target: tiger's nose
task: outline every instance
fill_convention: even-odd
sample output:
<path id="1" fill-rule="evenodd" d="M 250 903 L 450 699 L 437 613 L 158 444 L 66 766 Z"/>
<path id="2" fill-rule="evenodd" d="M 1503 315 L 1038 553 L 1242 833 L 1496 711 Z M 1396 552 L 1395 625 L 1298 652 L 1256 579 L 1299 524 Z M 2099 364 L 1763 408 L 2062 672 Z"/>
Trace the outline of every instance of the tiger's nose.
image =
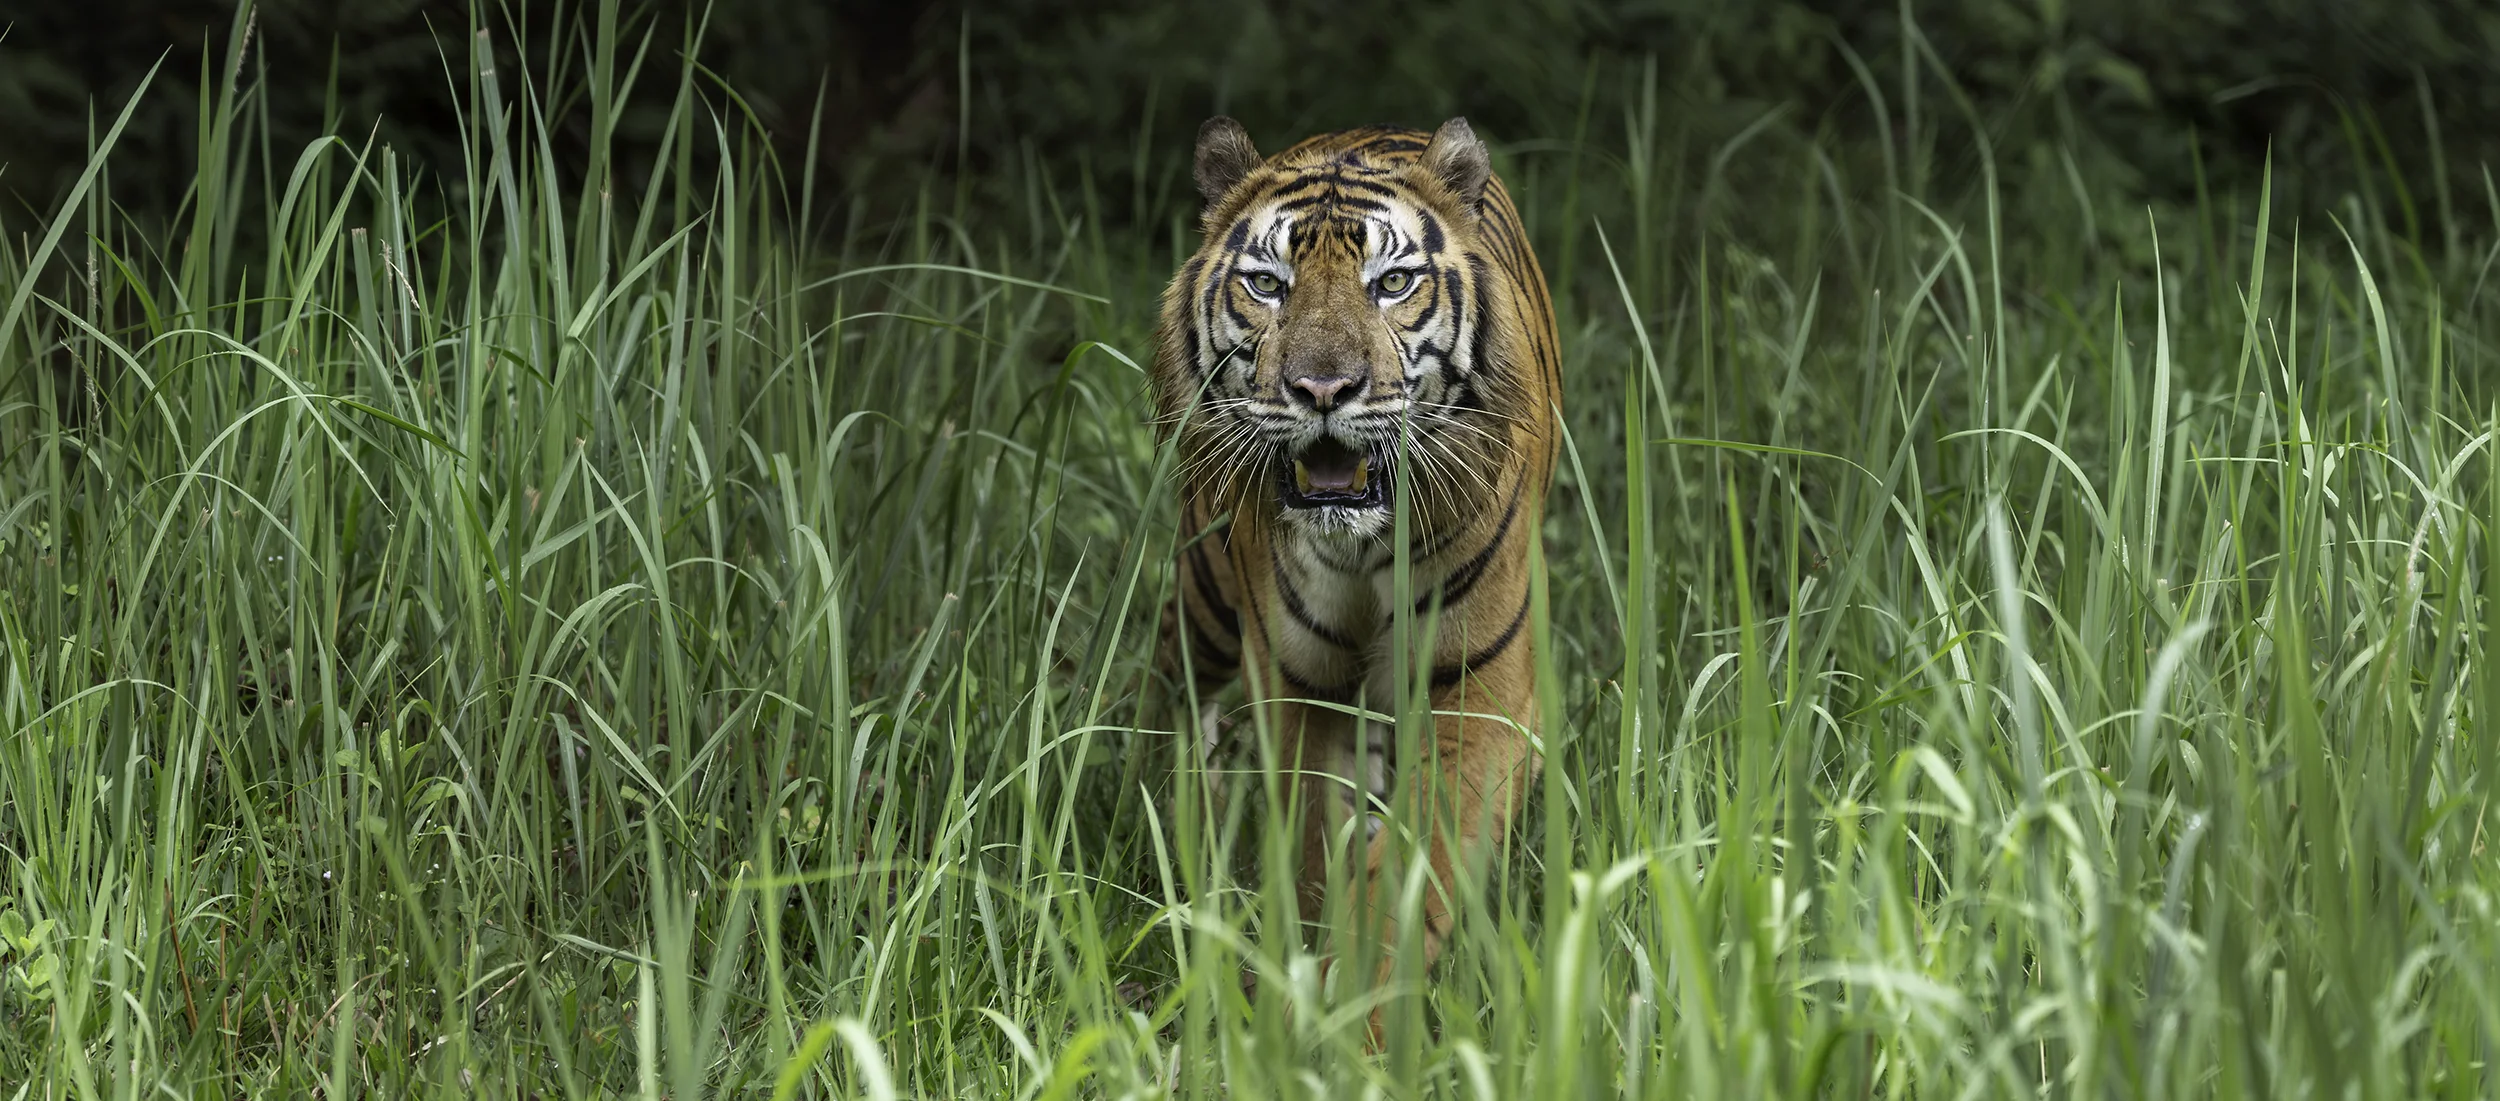
<path id="1" fill-rule="evenodd" d="M 1327 412 L 1339 404 L 1339 395 L 1351 389 L 1359 390 L 1358 379 L 1340 376 L 1330 377 L 1301 376 L 1292 380 L 1288 393 L 1302 403 L 1322 412 Z"/>

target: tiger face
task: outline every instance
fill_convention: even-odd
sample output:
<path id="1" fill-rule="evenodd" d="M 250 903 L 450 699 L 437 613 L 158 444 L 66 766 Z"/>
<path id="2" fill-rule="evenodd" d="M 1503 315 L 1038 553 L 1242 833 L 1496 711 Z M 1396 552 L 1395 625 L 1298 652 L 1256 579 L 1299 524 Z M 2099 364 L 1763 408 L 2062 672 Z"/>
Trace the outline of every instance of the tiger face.
<path id="1" fill-rule="evenodd" d="M 1179 283 L 1195 286 L 1181 358 L 1192 368 L 1199 399 L 1189 411 L 1192 463 L 1296 528 L 1316 535 L 1374 538 L 1388 529 L 1398 464 L 1407 461 L 1417 509 L 1455 513 L 1508 436 L 1486 421 L 1485 340 L 1470 305 L 1484 280 L 1466 261 L 1490 169 L 1484 146 L 1460 120 L 1421 143 L 1410 137 L 1263 161 L 1231 119 L 1218 119 L 1201 135 L 1197 182 L 1208 197 L 1205 245 Z"/>

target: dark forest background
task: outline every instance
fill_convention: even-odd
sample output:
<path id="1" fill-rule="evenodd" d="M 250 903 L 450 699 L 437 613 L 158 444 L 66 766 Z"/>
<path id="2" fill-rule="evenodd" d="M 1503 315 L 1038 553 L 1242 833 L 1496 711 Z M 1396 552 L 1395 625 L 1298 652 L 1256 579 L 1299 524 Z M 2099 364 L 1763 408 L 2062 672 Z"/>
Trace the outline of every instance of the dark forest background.
<path id="1" fill-rule="evenodd" d="M 1236 114 L 1269 149 L 1308 132 L 1367 121 L 1429 125 L 1457 113 L 1512 149 L 1619 138 L 1624 110 L 1649 82 L 1688 149 L 1726 140 L 1771 112 L 1849 155 L 1880 158 L 1881 125 L 1914 113 L 1979 120 L 2000 167 L 2086 174 L 2093 194 L 2159 204 L 2254 179 L 2270 149 L 2291 201 L 2330 204 L 2341 191 L 2393 187 L 2407 217 L 2485 221 L 2492 206 L 2482 167 L 2500 147 L 2500 6 L 2467 0 L 1924 0 L 1908 3 L 1777 0 L 1505 0 L 1498 2 L 916 0 L 659 2 L 624 7 L 629 36 L 651 35 L 645 81 L 673 80 L 672 44 L 698 22 L 716 106 L 753 112 L 792 176 L 812 154 L 818 178 L 858 199 L 818 228 L 835 230 L 907 203 L 933 172 L 975 187 L 1026 167 L 1093 183 L 1113 225 L 1167 208 L 1194 125 L 1211 112 Z M 116 195 L 172 210 L 188 177 L 200 84 L 239 22 L 230 0 L 4 0 L 0 15 L 0 225 L 32 225 L 82 169 L 88 142 L 161 57 L 166 66 L 116 152 Z M 331 133 L 370 133 L 437 170 L 461 148 L 452 58 L 477 18 L 508 58 L 539 66 L 558 27 L 582 34 L 582 4 L 470 5 L 463 0 L 269 0 L 252 13 L 249 71 L 269 87 L 267 126 L 282 150 Z M 1898 73 L 1923 56 L 1968 98 L 1905 102 Z M 657 108 L 624 128 L 628 148 L 656 146 Z M 1927 150 L 1944 167 L 1977 148 Z"/>

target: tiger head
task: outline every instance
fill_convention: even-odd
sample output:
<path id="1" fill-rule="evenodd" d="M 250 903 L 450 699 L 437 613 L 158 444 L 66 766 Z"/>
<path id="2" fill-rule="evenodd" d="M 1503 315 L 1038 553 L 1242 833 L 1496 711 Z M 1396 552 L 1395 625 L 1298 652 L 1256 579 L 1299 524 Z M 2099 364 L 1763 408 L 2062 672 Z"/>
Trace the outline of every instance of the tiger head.
<path id="1" fill-rule="evenodd" d="M 1165 296 L 1163 360 L 1156 378 L 1164 417 L 1179 428 L 1187 475 L 1235 510 L 1274 508 L 1284 521 L 1324 535 L 1374 537 L 1387 530 L 1398 464 L 1409 464 L 1410 510 L 1425 526 L 1492 491 L 1485 469 L 1508 448 L 1503 390 L 1486 324 L 1495 278 L 1476 243 L 1491 172 L 1486 148 L 1463 119 L 1452 119 L 1431 135 L 1405 130 L 1356 131 L 1313 138 L 1271 159 L 1260 156 L 1237 121 L 1218 116 L 1201 127 L 1195 154 L 1195 180 L 1206 202 L 1202 248 L 1183 267 Z"/>

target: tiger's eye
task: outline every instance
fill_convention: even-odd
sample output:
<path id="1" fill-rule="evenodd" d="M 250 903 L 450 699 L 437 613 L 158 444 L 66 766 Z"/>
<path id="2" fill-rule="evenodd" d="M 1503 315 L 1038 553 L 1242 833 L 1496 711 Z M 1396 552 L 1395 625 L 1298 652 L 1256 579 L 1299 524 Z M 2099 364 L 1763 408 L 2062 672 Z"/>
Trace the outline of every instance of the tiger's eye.
<path id="1" fill-rule="evenodd" d="M 1281 290 L 1282 282 L 1278 277 L 1269 272 L 1256 272 L 1249 277 L 1249 282 L 1253 290 L 1263 296 L 1274 296 Z"/>
<path id="2" fill-rule="evenodd" d="M 1378 278 L 1377 285 L 1383 295 L 1396 295 L 1404 293 L 1412 282 L 1412 274 L 1404 270 L 1390 271 Z"/>

